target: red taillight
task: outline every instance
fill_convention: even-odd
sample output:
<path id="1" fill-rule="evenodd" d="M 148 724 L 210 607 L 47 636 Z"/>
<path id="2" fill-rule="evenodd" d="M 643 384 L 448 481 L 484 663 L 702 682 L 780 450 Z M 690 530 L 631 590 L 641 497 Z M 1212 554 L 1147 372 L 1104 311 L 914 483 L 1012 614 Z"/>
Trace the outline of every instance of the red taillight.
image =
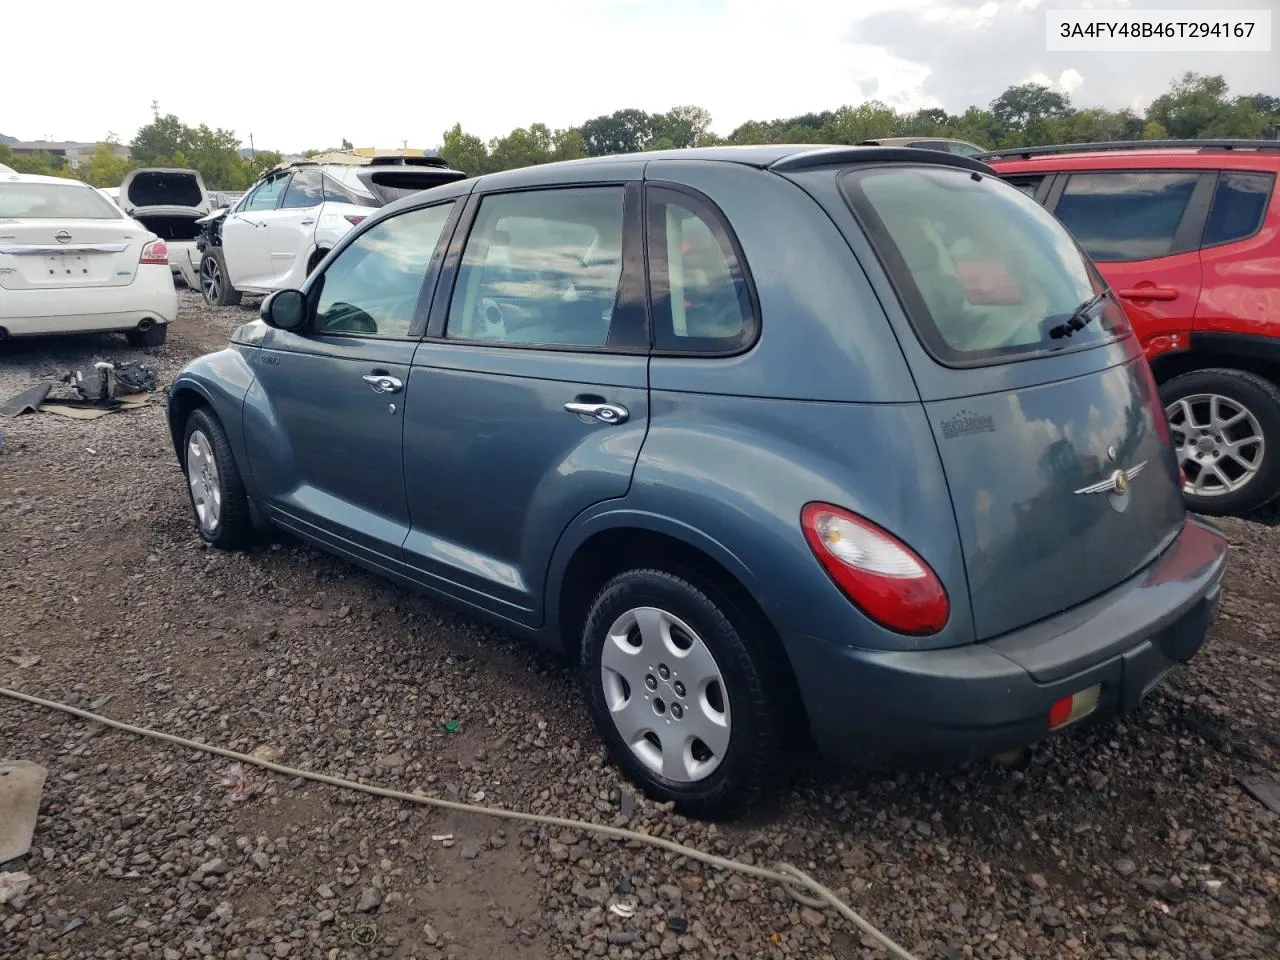
<path id="1" fill-rule="evenodd" d="M 140 264 L 168 264 L 168 250 L 166 242 L 160 238 L 148 243 L 142 248 Z"/>
<path id="2" fill-rule="evenodd" d="M 366 219 L 366 215 L 345 215 L 345 219 L 354 226 Z"/>
<path id="3" fill-rule="evenodd" d="M 803 508 L 801 519 L 804 534 L 816 557 L 843 593 L 869 617 L 883 626 L 902 634 L 925 635 L 937 633 L 946 625 L 949 615 L 949 602 L 945 589 L 928 564 L 906 545 L 869 521 L 841 508 L 823 503 L 810 503 Z"/>

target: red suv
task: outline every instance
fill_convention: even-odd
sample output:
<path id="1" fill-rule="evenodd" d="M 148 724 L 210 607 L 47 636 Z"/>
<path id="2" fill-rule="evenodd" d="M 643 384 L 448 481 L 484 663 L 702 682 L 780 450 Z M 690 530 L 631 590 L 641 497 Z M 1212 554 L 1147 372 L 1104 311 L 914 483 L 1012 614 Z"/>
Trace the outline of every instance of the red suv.
<path id="1" fill-rule="evenodd" d="M 1224 140 L 1094 143 L 1000 151 L 981 156 L 1004 179 L 1026 192 L 1060 219 L 1096 263 L 1136 328 L 1156 377 L 1185 476 L 1184 493 L 1190 509 L 1207 514 L 1243 514 L 1280 496 L 1280 204 L 1275 187 L 1280 167 L 1280 142 Z"/>

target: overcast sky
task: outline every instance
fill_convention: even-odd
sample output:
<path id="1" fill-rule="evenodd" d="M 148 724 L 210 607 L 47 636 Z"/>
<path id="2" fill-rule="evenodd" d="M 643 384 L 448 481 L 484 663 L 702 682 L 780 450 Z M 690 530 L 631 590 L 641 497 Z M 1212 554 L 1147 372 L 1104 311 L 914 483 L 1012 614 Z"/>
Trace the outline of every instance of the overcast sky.
<path id="1" fill-rule="evenodd" d="M 150 117 L 151 101 L 185 121 L 233 129 L 245 143 L 286 152 L 337 145 L 344 136 L 358 146 L 434 146 L 454 121 L 486 139 L 538 121 L 560 128 L 626 106 L 655 111 L 690 102 L 711 110 L 714 130 L 725 135 L 741 122 L 838 107 L 875 97 L 901 109 L 985 105 L 1009 85 L 1035 79 L 1068 91 L 1077 105 L 1144 106 L 1182 70 L 1224 74 L 1235 93 L 1280 93 L 1280 43 L 1270 53 L 1230 54 L 1045 53 L 1046 9 L 1278 9 L 1280 0 L 673 0 L 475 0 L 471 2 L 273 3 L 256 0 L 114 4 L 93 0 L 12 0 L 4 9 L 0 133 L 25 139 L 95 140 L 113 132 L 126 142 Z"/>

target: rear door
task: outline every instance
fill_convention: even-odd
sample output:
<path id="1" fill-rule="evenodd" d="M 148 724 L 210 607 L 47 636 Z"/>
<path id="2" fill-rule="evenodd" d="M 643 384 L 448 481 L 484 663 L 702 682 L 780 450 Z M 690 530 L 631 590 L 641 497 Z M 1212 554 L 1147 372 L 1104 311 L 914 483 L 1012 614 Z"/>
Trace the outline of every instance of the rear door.
<path id="1" fill-rule="evenodd" d="M 1280 196 L 1276 189 L 1277 175 L 1271 171 L 1222 171 L 1218 174 L 1214 198 L 1204 233 L 1201 251 L 1202 287 L 1194 324 L 1196 333 L 1257 336 L 1280 341 L 1280 230 Z M 1268 209 L 1272 210 L 1268 227 Z"/>
<path id="2" fill-rule="evenodd" d="M 595 172 L 577 173 L 584 181 L 472 197 L 460 235 L 466 242 L 442 275 L 427 339 L 415 355 L 405 432 L 405 471 L 412 525 L 404 556 L 418 578 L 478 606 L 524 624 L 540 623 L 544 582 L 554 544 L 575 516 L 596 503 L 625 495 L 648 424 L 648 351 L 639 189 L 642 164 L 611 167 L 618 180 L 594 183 Z"/>
<path id="3" fill-rule="evenodd" d="M 1152 377 L 1117 303 L 1106 298 L 1080 311 L 1106 287 L 1066 231 L 1043 208 L 1007 183 L 964 169 L 899 165 L 852 170 L 842 178 L 844 192 L 887 274 L 881 292 L 920 390 L 943 462 L 961 537 L 977 636 L 987 639 L 1078 604 L 1115 586 L 1150 563 L 1179 532 L 1184 514 L 1167 426 Z"/>
<path id="4" fill-rule="evenodd" d="M 317 168 L 304 168 L 295 171 L 286 188 L 279 209 L 262 214 L 267 226 L 270 261 L 270 278 L 267 285 L 274 288 L 287 286 L 290 278 L 297 275 L 295 268 L 298 261 L 308 259 L 313 249 L 316 227 L 324 199 L 324 192 L 321 171 Z"/>
<path id="5" fill-rule="evenodd" d="M 1169 351 L 1189 348 L 1191 331 L 1202 284 L 1202 269 L 1198 250 L 1216 175 L 1199 171 L 1156 170 L 1074 172 L 1062 176 L 1046 204 L 1092 258 L 1124 306 L 1149 358 Z"/>
<path id="6" fill-rule="evenodd" d="M 19 290 L 109 287 L 126 286 L 134 281 L 143 245 L 152 237 L 91 187 L 71 180 L 63 183 L 29 180 L 0 182 L 0 289 Z"/>

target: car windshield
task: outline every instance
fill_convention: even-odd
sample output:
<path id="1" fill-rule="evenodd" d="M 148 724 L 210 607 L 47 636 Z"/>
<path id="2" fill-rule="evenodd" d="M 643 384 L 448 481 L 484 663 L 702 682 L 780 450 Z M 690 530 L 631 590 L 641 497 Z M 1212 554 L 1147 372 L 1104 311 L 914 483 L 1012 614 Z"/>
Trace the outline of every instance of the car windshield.
<path id="1" fill-rule="evenodd" d="M 899 165 L 851 171 L 842 178 L 843 192 L 868 233 L 921 339 L 936 357 L 946 363 L 997 362 L 1112 341 L 1129 330 L 1122 309 L 1108 296 L 1081 314 L 1081 307 L 1107 289 L 1103 280 L 1065 228 L 1032 199 L 997 178 L 951 167 Z"/>
<path id="2" fill-rule="evenodd" d="M 122 213 L 93 188 L 71 182 L 64 184 L 19 182 L 15 183 L 0 183 L 0 219 L 121 219 Z"/>

